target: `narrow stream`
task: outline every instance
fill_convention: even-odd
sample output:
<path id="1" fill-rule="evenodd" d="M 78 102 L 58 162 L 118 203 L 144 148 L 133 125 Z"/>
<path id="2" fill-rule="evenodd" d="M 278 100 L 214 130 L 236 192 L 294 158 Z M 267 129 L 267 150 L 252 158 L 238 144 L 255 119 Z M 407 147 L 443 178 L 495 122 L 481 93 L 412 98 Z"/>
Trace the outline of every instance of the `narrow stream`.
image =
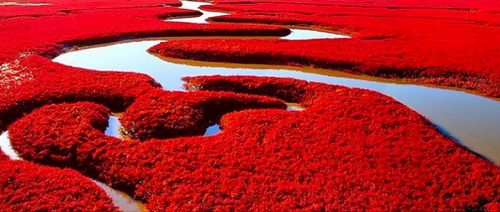
<path id="1" fill-rule="evenodd" d="M 132 41 L 88 48 L 63 54 L 52 60 L 66 65 L 88 69 L 101 70 L 127 71 L 147 74 L 152 77 L 167 90 L 183 90 L 181 78 L 185 76 L 217 75 L 243 75 L 289 77 L 311 81 L 373 90 L 392 97 L 428 118 L 444 133 L 452 137 L 463 145 L 500 165 L 500 102 L 476 95 L 460 91 L 415 85 L 391 83 L 387 80 L 369 77 L 366 80 L 346 77 L 348 74 L 326 70 L 297 68 L 293 67 L 199 62 L 191 61 L 187 63 L 181 60 L 163 59 L 150 54 L 145 50 L 165 40 L 149 40 L 147 41 Z M 349 38 L 348 36 L 310 30 L 292 29 L 292 33 L 281 39 L 292 39 Z M 190 17 L 178 19 L 165 20 L 170 21 L 196 23 L 207 23 L 204 19 L 227 14 L 225 13 L 203 11 L 203 15 L 199 17 Z M 116 116 L 110 116 L 110 124 L 105 134 L 117 137 L 121 137 L 119 130 L 121 126 Z M 10 146 L 7 131 L 0 138 L 0 148 L 13 159 L 17 156 Z M 182 1 L 185 9 L 199 10 L 198 7 L 209 3 Z M 119 207 L 123 210 L 128 211 L 143 210 L 138 202 Z M 220 131 L 219 126 L 215 125 L 208 128 L 205 135 L 214 135 Z M 99 183 L 114 199 L 119 195 L 113 194 L 114 191 Z M 123 200 L 114 200 L 118 205 Z M 301 109 L 292 106 L 288 109 Z"/>
<path id="2" fill-rule="evenodd" d="M 227 15 L 227 13 L 218 12 L 202 11 L 198 8 L 201 6 L 206 5 L 211 5 L 211 3 L 205 2 L 184 1 L 180 1 L 182 2 L 182 6 L 178 8 L 193 10 L 199 10 L 204 14 L 200 15 L 202 16 L 194 17 L 177 18 L 165 20 L 168 22 L 175 22 L 196 23 L 207 23 L 206 20 L 207 19 L 211 17 L 221 16 L 223 15 Z"/>

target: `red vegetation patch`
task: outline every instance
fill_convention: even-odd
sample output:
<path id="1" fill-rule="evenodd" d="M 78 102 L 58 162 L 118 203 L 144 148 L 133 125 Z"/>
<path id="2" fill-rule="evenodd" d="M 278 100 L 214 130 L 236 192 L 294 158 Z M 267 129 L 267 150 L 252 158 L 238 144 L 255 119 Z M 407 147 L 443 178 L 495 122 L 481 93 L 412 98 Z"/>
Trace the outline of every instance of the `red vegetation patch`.
<path id="1" fill-rule="evenodd" d="M 211 10 L 229 11 L 235 14 L 211 18 L 212 22 L 254 23 L 302 26 L 337 31 L 351 35 L 353 39 L 330 39 L 291 41 L 261 40 L 183 40 L 169 41 L 152 49 L 152 52 L 171 57 L 211 61 L 308 66 L 340 70 L 380 77 L 401 78 L 412 81 L 470 89 L 495 97 L 500 97 L 500 61 L 497 56 L 500 51 L 500 40 L 496 35 L 500 34 L 500 6 L 492 0 L 460 2 L 450 1 L 396 1 L 301 1 L 297 2 L 281 1 L 221 1 L 213 6 L 204 6 Z"/>
<path id="2" fill-rule="evenodd" d="M 90 138 L 94 138 L 90 132 L 106 129 L 107 123 L 107 119 L 110 112 L 105 107 L 91 103 L 77 103 L 71 108 L 68 104 L 52 105 L 43 107 L 46 114 L 42 113 L 39 109 L 28 116 L 40 116 L 38 121 L 28 123 L 24 117 L 10 126 L 9 135 L 12 145 L 18 152 L 23 159 L 30 161 L 44 161 L 45 163 L 57 166 L 74 166 L 81 162 L 75 151 L 81 143 L 79 137 L 83 135 Z M 44 141 L 43 137 L 57 137 L 61 130 L 66 134 L 72 136 L 66 138 L 64 145 Z M 26 134 L 19 130 L 14 129 L 34 129 L 32 133 Z M 59 129 L 54 125 L 64 123 L 63 129 Z M 44 128 L 44 131 L 34 130 L 38 128 Z M 54 128 L 45 128 L 50 124 Z M 42 138 L 40 141 L 33 138 Z M 46 126 L 38 126 L 44 123 Z"/>
<path id="3" fill-rule="evenodd" d="M 145 172 L 147 168 L 142 161 L 133 161 L 137 166 L 132 166 L 123 162 L 127 154 L 127 150 L 140 143 L 133 141 L 127 141 L 112 137 L 106 136 L 103 132 L 106 126 L 110 111 L 105 107 L 93 103 L 81 102 L 70 104 L 65 103 L 50 105 L 35 110 L 30 114 L 20 119 L 9 127 L 9 136 L 12 144 L 21 157 L 27 160 L 60 167 L 70 167 L 79 171 L 90 177 L 96 178 L 112 186 L 124 189 L 133 189 L 138 182 L 137 177 L 150 176 Z M 109 156 L 114 159 L 109 160 Z"/>
<path id="4" fill-rule="evenodd" d="M 142 74 L 119 72 L 99 72 L 69 67 L 47 61 L 39 56 L 31 56 L 24 59 L 32 65 L 25 66 L 23 70 L 12 73 L 16 73 L 9 77 L 16 81 L 20 85 L 9 87 L 4 93 L 0 94 L 0 118 L 0 131 L 2 131 L 9 123 L 34 109 L 47 104 L 63 102 L 89 101 L 98 102 L 116 110 L 122 110 L 139 96 L 150 90 L 159 86 L 151 77 Z"/>
<path id="5" fill-rule="evenodd" d="M 4 211 L 118 211 L 110 199 L 103 190 L 90 180 L 73 170 L 69 169 L 62 169 L 44 166 L 22 161 L 2 161 L 0 168 L 0 207 Z"/>
<path id="6" fill-rule="evenodd" d="M 272 35 L 276 36 L 289 34 L 289 30 L 283 27 L 255 25 L 201 24 L 191 24 L 166 22 L 161 19 L 168 17 L 190 15 L 196 15 L 200 12 L 181 9 L 174 7 L 163 7 L 163 3 L 178 5 L 179 1 L 119 1 L 94 0 L 90 2 L 82 1 L 71 1 L 49 0 L 44 2 L 51 5 L 37 6 L 10 6 L 0 7 L 0 69 L 0 131 L 4 130 L 10 123 L 21 115 L 37 107 L 55 102 L 80 101 L 93 101 L 108 105 L 114 103 L 113 108 L 124 107 L 139 94 L 146 90 L 157 86 L 152 79 L 143 75 L 127 73 L 109 72 L 98 73 L 52 63 L 49 59 L 74 46 L 97 44 L 134 38 L 162 36 L 201 36 Z"/>
<path id="7" fill-rule="evenodd" d="M 143 140 L 153 138 L 170 138 L 175 137 L 201 135 L 205 132 L 206 128 L 218 122 L 222 115 L 227 113 L 244 109 L 259 108 L 277 108 L 286 109 L 286 104 L 281 100 L 263 96 L 248 95 L 229 92 L 173 92 L 160 90 L 156 90 L 142 96 L 127 109 L 119 119 L 130 137 Z"/>
<path id="8" fill-rule="evenodd" d="M 7 58 L 0 57 L 0 63 L 5 59 L 16 59 L 21 53 L 28 52 L 43 53 L 55 47 L 61 48 L 60 44 L 71 45 L 86 45 L 103 43 L 137 37 L 170 36 L 190 36 L 241 35 L 285 35 L 289 33 L 288 29 L 275 26 L 219 24 L 210 25 L 206 24 L 172 23 L 161 20 L 166 17 L 192 15 L 199 15 L 199 12 L 171 7 L 163 7 L 159 4 L 168 2 L 151 1 L 151 3 L 142 4 L 146 1 L 126 1 L 122 4 L 115 1 L 95 0 L 92 5 L 80 1 L 73 4 L 67 1 L 49 0 L 46 2 L 53 4 L 49 6 L 31 7 L 13 7 L 22 9 L 23 14 L 16 13 L 14 9 L 5 9 L 10 7 L 0 8 L 5 19 L 0 19 L 0 26 L 4 29 L 0 31 L 0 37 L 5 39 L 0 40 L 1 51 Z M 43 14 L 37 14 L 38 10 L 43 10 Z"/>
<path id="9" fill-rule="evenodd" d="M 0 151 L 0 161 L 7 160 L 9 160 L 9 156 L 7 155 L 2 151 Z"/>
<path id="10" fill-rule="evenodd" d="M 62 104 L 43 107 L 24 117 L 10 127 L 11 138 L 14 146 L 22 156 L 43 163 L 72 167 L 109 184 L 123 187 L 146 201 L 150 210 L 327 210 L 472 210 L 495 209 L 500 201 L 497 190 L 500 185 L 500 170 L 494 165 L 470 152 L 439 133 L 426 119 L 389 97 L 370 91 L 283 78 L 233 77 L 187 77 L 188 87 L 208 90 L 241 92 L 251 94 L 263 94 L 298 102 L 307 108 L 303 111 L 288 111 L 275 109 L 249 110 L 224 115 L 220 122 L 223 131 L 217 135 L 188 137 L 163 140 L 153 139 L 148 141 L 122 140 L 107 136 L 102 133 L 107 116 L 107 108 L 91 103 Z M 191 120 L 188 112 L 187 116 L 177 115 L 181 119 Z"/>

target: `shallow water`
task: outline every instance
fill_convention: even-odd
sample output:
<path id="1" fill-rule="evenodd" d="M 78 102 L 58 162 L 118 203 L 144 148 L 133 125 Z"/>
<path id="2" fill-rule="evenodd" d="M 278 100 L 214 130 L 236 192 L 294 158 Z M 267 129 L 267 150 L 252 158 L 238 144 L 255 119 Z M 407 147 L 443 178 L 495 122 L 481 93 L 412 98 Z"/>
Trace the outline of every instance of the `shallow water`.
<path id="1" fill-rule="evenodd" d="M 220 125 L 218 124 L 214 124 L 216 125 L 213 125 L 207 128 L 206 133 L 205 131 L 204 136 L 216 135 L 217 134 L 221 131 Z"/>
<path id="2" fill-rule="evenodd" d="M 5 132 L 0 135 L 0 147 L 3 153 L 7 155 L 12 160 L 20 160 L 22 159 L 13 148 L 11 144 L 10 140 L 8 136 L 8 132 Z"/>
<path id="3" fill-rule="evenodd" d="M 119 138 L 123 138 L 123 137 L 120 130 L 121 130 L 122 126 L 119 120 L 119 118 L 118 116 L 110 115 L 108 121 L 108 126 L 106 130 L 105 129 L 105 134 L 111 136 Z"/>
<path id="4" fill-rule="evenodd" d="M 0 6 L 42 6 L 49 5 L 51 4 L 45 3 L 25 3 L 19 2 L 9 1 L 7 2 L 0 2 Z"/>
<path id="5" fill-rule="evenodd" d="M 318 39 L 331 39 L 346 38 L 350 38 L 349 36 L 336 34 L 311 30 L 301 29 L 291 29 L 291 34 L 282 38 L 282 39 L 293 40 L 297 40 Z"/>
<path id="6" fill-rule="evenodd" d="M 147 211 L 147 210 L 143 204 L 135 200 L 125 193 L 114 189 L 103 183 L 95 180 L 93 180 L 94 182 L 104 190 L 105 190 L 108 195 L 108 196 L 112 197 L 114 205 L 118 207 L 119 207 L 119 209 L 125 212 L 136 211 Z"/>
<path id="7" fill-rule="evenodd" d="M 294 103 L 288 103 L 288 105 L 287 110 L 290 111 L 301 111 L 305 109 L 304 107 L 300 106 L 300 104 Z"/>

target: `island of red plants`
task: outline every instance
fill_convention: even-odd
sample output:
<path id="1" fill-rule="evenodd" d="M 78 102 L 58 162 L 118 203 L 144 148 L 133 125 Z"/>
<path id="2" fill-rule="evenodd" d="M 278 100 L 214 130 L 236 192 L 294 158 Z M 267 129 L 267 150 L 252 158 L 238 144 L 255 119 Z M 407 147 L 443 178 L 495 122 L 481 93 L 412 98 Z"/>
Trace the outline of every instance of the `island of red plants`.
<path id="1" fill-rule="evenodd" d="M 424 118 L 391 98 L 369 91 L 289 79 L 246 77 L 205 77 L 185 78 L 187 88 L 204 91 L 184 92 L 163 91 L 155 80 L 143 74 L 118 72 L 99 72 L 66 66 L 49 61 L 55 56 L 73 47 L 135 38 L 173 36 L 269 36 L 282 36 L 291 32 L 285 27 L 260 25 L 264 23 L 319 28 L 349 34 L 353 39 L 288 41 L 282 40 L 241 40 L 229 39 L 168 41 L 149 50 L 164 56 L 201 60 L 310 66 L 470 89 L 495 97 L 500 97 L 499 42 L 500 6 L 493 0 L 458 2 L 450 0 L 420 2 L 415 0 L 391 1 L 259 0 L 255 1 L 219 0 L 205 9 L 233 12 L 228 16 L 213 18 L 212 22 L 230 22 L 234 24 L 195 24 L 164 22 L 164 18 L 200 14 L 174 7 L 181 5 L 177 0 L 85 1 L 46 0 L 44 6 L 0 6 L 0 133 L 8 129 L 14 147 L 25 161 L 13 161 L 0 152 L 0 208 L 9 211 L 113 211 L 117 210 L 105 192 L 86 177 L 97 179 L 127 192 L 144 201 L 149 209 L 154 211 L 177 210 L 310 210 L 499 210 L 500 169 L 442 135 Z M 122 119 L 126 132 L 137 140 L 125 140 L 104 135 L 110 111 L 124 111 Z M 206 127 L 218 122 L 224 131 L 214 136 L 201 136 Z M 305 111 L 285 111 L 285 102 L 296 102 L 305 107 Z"/>
<path id="2" fill-rule="evenodd" d="M 0 208 L 4 211 L 51 211 L 64 209 L 74 211 L 118 211 L 109 197 L 93 182 L 76 171 L 71 169 L 62 169 L 38 165 L 30 162 L 20 161 L 7 161 L 3 160 L 0 166 Z"/>
<path id="3" fill-rule="evenodd" d="M 144 95 L 137 99 L 123 114 L 120 119 L 122 125 L 127 129 L 128 137 L 144 140 L 148 140 L 152 138 L 169 138 L 186 136 L 203 135 L 208 127 L 218 122 L 222 115 L 230 112 L 244 109 L 261 108 L 277 108 L 286 109 L 286 103 L 280 100 L 263 96 L 256 96 L 226 92 L 173 92 L 160 90 L 158 89 Z"/>

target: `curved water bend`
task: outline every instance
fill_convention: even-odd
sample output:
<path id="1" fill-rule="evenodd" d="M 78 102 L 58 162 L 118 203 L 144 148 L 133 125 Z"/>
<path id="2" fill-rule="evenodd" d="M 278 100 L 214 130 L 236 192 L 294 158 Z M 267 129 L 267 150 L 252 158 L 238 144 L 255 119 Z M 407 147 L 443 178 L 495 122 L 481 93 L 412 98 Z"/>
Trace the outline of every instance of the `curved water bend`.
<path id="1" fill-rule="evenodd" d="M 201 16 L 195 17 L 178 18 L 168 19 L 165 21 L 172 22 L 176 22 L 195 23 L 209 23 L 205 20 L 211 17 L 222 16 L 222 15 L 226 15 L 229 13 L 217 12 L 203 11 L 203 13 Z M 204 5 L 211 5 L 211 3 L 205 2 L 184 1 L 180 1 L 182 2 L 182 6 L 178 8 L 184 9 L 195 10 L 200 11 L 199 7 L 203 6 Z"/>
<path id="2" fill-rule="evenodd" d="M 0 135 L 0 148 L 2 152 L 6 155 L 12 160 L 22 160 L 22 159 L 13 148 L 10 141 L 9 136 L 7 131 Z"/>
<path id="3" fill-rule="evenodd" d="M 211 3 L 206 2 L 182 1 L 182 6 L 178 8 L 201 11 L 200 12 L 204 13 L 200 16 L 196 17 L 174 18 L 165 20 L 168 22 L 174 22 L 197 23 L 210 23 L 206 21 L 208 18 L 225 15 L 228 15 L 228 13 L 218 12 L 205 11 L 200 9 L 201 6 L 206 5 L 211 5 Z M 349 36 L 330 33 L 306 29 L 290 29 L 291 31 L 290 35 L 284 37 L 281 39 L 293 40 L 316 39 L 331 39 L 346 38 L 350 38 Z"/>

